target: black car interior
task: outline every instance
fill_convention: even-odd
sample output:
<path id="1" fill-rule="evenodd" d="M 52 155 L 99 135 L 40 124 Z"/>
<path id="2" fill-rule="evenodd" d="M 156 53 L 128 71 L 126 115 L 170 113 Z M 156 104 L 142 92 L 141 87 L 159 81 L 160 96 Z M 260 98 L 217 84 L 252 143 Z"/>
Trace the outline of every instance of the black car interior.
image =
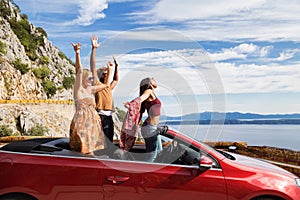
<path id="1" fill-rule="evenodd" d="M 125 152 L 119 148 L 118 143 L 108 149 L 98 150 L 94 152 L 94 156 L 83 154 L 79 152 L 71 151 L 69 143 L 69 138 L 38 138 L 36 139 L 32 139 L 14 142 L 8 144 L 0 148 L 0 150 L 7 151 L 26 153 L 30 153 L 45 154 L 66 156 L 85 157 L 95 157 L 101 159 L 116 159 L 121 160 L 142 161 L 144 160 L 144 156 L 146 152 L 144 143 L 136 143 L 133 147 L 130 152 Z M 168 126 L 159 126 L 159 133 L 162 137 L 163 149 L 157 156 L 155 162 L 158 163 L 190 165 L 195 165 L 199 163 L 200 157 L 200 152 L 196 149 L 189 146 L 189 144 L 185 144 L 175 138 L 171 138 L 167 134 L 168 130 Z"/>

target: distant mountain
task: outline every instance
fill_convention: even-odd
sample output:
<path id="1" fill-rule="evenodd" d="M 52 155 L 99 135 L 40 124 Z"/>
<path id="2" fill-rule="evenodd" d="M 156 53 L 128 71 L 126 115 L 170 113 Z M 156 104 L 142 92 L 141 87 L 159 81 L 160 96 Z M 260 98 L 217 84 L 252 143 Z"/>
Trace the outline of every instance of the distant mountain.
<path id="1" fill-rule="evenodd" d="M 249 113 L 231 112 L 227 113 L 215 112 L 203 112 L 201 113 L 194 113 L 186 115 L 173 117 L 171 116 L 162 116 L 161 119 L 163 121 L 174 124 L 180 123 L 189 124 L 210 124 L 211 122 L 219 124 L 221 123 L 228 124 L 300 124 L 300 114 L 294 113 L 296 114 L 261 114 Z"/>
<path id="2" fill-rule="evenodd" d="M 201 113 L 194 113 L 181 116 L 171 117 L 173 116 L 162 116 L 163 119 L 168 120 L 218 120 L 225 119 L 229 120 L 236 119 L 300 119 L 300 114 L 297 113 L 293 114 L 261 114 L 249 113 L 231 112 L 227 113 L 215 112 L 203 112 Z"/>

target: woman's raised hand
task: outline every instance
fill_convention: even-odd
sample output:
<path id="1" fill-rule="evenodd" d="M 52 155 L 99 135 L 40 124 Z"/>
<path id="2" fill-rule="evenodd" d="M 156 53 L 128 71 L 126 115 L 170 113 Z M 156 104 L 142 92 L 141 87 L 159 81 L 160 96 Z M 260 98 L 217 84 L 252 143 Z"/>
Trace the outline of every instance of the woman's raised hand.
<path id="1" fill-rule="evenodd" d="M 81 49 L 81 45 L 79 41 L 77 44 L 74 44 L 72 41 L 72 44 L 73 48 L 76 53 L 79 53 Z"/>
<path id="2" fill-rule="evenodd" d="M 98 37 L 95 35 L 94 34 L 91 38 L 92 48 L 97 48 L 101 45 L 98 43 Z"/>
<path id="3" fill-rule="evenodd" d="M 114 55 L 113 57 L 114 65 L 117 66 L 118 66 L 117 60 L 116 59 Z"/>

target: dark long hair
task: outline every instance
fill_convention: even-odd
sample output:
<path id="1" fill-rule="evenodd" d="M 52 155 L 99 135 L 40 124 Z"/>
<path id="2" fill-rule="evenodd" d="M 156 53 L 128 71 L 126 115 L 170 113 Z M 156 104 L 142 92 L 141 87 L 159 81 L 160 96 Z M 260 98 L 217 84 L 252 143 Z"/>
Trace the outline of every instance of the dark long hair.
<path id="1" fill-rule="evenodd" d="M 148 78 L 144 78 L 140 83 L 140 94 L 139 92 L 140 96 L 146 91 L 144 90 L 151 89 L 152 89 L 151 84 L 151 78 L 147 77 Z"/>
<path id="2" fill-rule="evenodd" d="M 147 77 L 147 78 L 142 79 L 140 83 L 140 96 L 148 89 L 152 89 L 151 84 L 151 78 Z M 140 114 L 142 117 L 142 115 L 145 111 L 145 102 L 146 101 L 142 102 L 141 107 Z"/>

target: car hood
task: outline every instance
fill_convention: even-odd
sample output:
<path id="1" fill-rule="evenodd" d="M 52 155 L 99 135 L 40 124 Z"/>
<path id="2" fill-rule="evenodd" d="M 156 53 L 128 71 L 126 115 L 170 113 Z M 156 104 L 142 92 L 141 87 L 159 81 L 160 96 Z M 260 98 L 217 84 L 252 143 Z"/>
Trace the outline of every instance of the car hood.
<path id="1" fill-rule="evenodd" d="M 293 174 L 282 168 L 259 159 L 241 155 L 233 153 L 227 153 L 231 155 L 235 158 L 234 162 L 236 162 L 242 165 L 244 165 L 248 166 L 265 170 L 278 172 L 291 175 L 294 176 Z"/>

